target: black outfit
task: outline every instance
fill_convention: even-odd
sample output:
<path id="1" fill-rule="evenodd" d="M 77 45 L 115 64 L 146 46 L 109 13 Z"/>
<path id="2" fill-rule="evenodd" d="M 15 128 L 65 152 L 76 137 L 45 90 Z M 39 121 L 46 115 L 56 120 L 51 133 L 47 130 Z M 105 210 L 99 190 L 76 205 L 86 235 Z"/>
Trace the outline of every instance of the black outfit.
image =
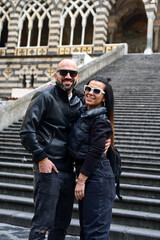
<path id="1" fill-rule="evenodd" d="M 109 240 L 109 233 L 110 225 L 112 214 L 112 206 L 115 196 L 115 184 L 114 175 L 109 161 L 104 153 L 106 139 L 109 138 L 112 133 L 111 125 L 106 115 L 106 108 L 102 107 L 97 108 L 93 109 L 87 111 L 87 107 L 83 106 L 78 112 L 78 118 L 71 130 L 69 145 L 69 152 L 76 163 L 77 176 L 80 172 L 88 177 L 87 182 L 86 180 L 85 196 L 83 200 L 79 201 L 80 219 L 81 231 L 80 235 L 82 240 L 89 240 L 93 239 L 100 240 Z"/>
<path id="2" fill-rule="evenodd" d="M 73 90 L 73 95 L 69 103 L 68 98 L 68 94 L 57 85 L 45 89 L 43 92 L 37 94 L 32 100 L 28 108 L 21 127 L 20 134 L 23 146 L 33 155 L 33 160 L 35 164 L 35 194 L 34 198 L 35 202 L 35 213 L 32 222 L 29 240 L 37 240 L 44 239 L 46 233 L 41 233 L 42 230 L 48 230 L 52 229 L 52 240 L 64 240 L 66 231 L 71 219 L 72 208 L 74 196 L 74 185 L 75 187 L 72 162 L 67 159 L 67 147 L 70 128 L 70 120 L 82 104 L 83 95 L 78 90 Z M 53 170 L 50 174 L 40 173 L 38 169 L 38 162 L 47 157 L 54 163 L 58 170 L 58 175 Z M 50 233 L 49 238 L 50 240 Z"/>

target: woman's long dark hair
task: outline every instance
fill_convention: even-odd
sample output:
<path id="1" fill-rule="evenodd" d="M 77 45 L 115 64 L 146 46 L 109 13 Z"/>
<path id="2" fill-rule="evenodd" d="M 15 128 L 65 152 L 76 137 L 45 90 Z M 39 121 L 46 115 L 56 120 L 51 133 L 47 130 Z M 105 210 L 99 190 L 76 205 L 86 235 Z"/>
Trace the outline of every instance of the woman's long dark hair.
<path id="1" fill-rule="evenodd" d="M 104 104 L 107 110 L 107 114 L 106 114 L 111 123 L 112 128 L 111 143 L 112 150 L 114 147 L 114 99 L 112 87 L 109 83 L 111 80 L 110 78 L 105 78 L 101 76 L 95 76 L 94 78 L 94 76 L 91 78 L 90 79 L 87 84 L 88 84 L 92 81 L 97 81 L 101 82 L 105 84 L 105 90 L 104 88 L 105 96 L 105 104 Z"/>

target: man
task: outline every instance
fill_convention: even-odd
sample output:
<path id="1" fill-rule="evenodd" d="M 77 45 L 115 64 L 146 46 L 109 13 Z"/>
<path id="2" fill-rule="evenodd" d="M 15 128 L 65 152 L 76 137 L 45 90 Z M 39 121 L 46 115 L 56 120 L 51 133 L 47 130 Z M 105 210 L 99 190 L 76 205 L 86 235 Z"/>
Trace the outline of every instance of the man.
<path id="1" fill-rule="evenodd" d="M 45 238 L 46 231 L 52 229 L 52 234 L 49 233 L 49 239 L 55 240 L 60 240 L 65 238 L 66 229 L 69 225 L 71 218 L 74 195 L 74 190 L 75 182 L 72 164 L 67 158 L 67 144 L 70 125 L 70 120 L 71 114 L 77 110 L 82 104 L 83 94 L 73 88 L 79 79 L 78 68 L 74 61 L 67 59 L 60 62 L 58 66 L 57 71 L 54 75 L 57 84 L 46 89 L 35 97 L 32 100 L 29 106 L 23 121 L 20 132 L 21 140 L 23 145 L 28 151 L 32 153 L 35 166 L 35 193 L 34 197 L 35 209 L 35 213 L 31 224 L 31 228 L 29 236 L 29 240 L 40 240 Z"/>
<path id="2" fill-rule="evenodd" d="M 68 136 L 70 129 L 70 119 L 83 103 L 83 94 L 75 89 L 74 88 L 79 78 L 78 68 L 75 62 L 69 59 L 61 61 L 58 65 L 56 73 L 54 75 L 57 85 L 49 87 L 32 99 L 23 121 L 20 132 L 21 140 L 24 147 L 33 154 L 35 186 L 34 196 L 35 212 L 32 220 L 29 240 L 41 240 L 45 238 L 46 231 L 49 231 L 48 240 L 64 240 L 67 228 L 68 228 L 71 218 L 74 196 L 75 178 L 72 163 L 67 157 L 67 150 Z"/>

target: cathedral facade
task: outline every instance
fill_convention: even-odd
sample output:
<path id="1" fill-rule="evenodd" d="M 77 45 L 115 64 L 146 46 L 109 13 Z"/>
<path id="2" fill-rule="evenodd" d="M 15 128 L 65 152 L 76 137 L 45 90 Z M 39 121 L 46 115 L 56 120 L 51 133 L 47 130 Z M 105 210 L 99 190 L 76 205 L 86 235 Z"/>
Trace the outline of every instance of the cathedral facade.
<path id="1" fill-rule="evenodd" d="M 35 87 L 51 79 L 56 68 L 57 63 L 63 58 L 67 57 L 71 57 L 74 52 L 86 53 L 93 57 L 99 56 L 115 48 L 121 43 L 127 43 L 129 53 L 145 53 L 160 52 L 160 0 L 65 0 L 0 0 L 0 93 L 3 98 L 9 93 L 11 88 L 16 87 L 26 87 L 24 81 L 27 81 L 27 87 Z"/>

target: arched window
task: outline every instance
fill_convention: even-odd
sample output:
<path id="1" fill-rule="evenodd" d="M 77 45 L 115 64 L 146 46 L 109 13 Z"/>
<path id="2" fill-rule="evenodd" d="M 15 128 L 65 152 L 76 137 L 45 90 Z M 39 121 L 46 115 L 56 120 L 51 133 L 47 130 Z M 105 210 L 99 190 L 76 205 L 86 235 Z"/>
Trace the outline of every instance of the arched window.
<path id="1" fill-rule="evenodd" d="M 91 44 L 93 43 L 94 35 L 94 25 L 96 21 L 96 14 L 95 5 L 93 1 L 89 0 L 68 0 L 61 13 L 60 20 L 61 33 L 60 34 L 60 45 L 78 45 Z"/>
<path id="2" fill-rule="evenodd" d="M 8 13 L 8 8 L 6 7 L 6 3 L 5 5 L 1 0 L 0 5 L 0 47 L 5 47 L 7 42 L 8 36 L 8 23 L 10 19 Z"/>
<path id="3" fill-rule="evenodd" d="M 19 34 L 18 47 L 23 46 L 30 47 L 32 46 L 36 47 L 43 46 L 47 46 L 48 44 L 49 31 L 49 27 L 51 19 L 51 8 L 47 1 L 42 0 L 38 1 L 36 0 L 32 0 L 34 1 L 28 1 L 28 2 L 24 7 L 20 16 L 19 25 Z"/>

